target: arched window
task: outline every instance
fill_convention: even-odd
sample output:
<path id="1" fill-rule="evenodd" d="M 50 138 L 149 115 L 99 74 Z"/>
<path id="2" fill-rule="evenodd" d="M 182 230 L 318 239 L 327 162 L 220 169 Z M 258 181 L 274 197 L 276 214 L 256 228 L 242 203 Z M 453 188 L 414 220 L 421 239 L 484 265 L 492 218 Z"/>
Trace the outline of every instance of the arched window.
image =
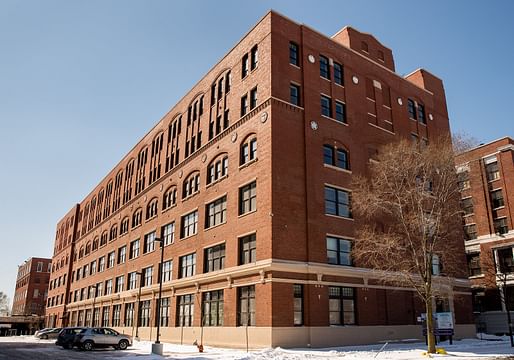
<path id="1" fill-rule="evenodd" d="M 348 153 L 345 149 L 334 146 L 327 144 L 323 144 L 323 158 L 324 164 L 337 167 L 343 169 L 349 170 L 350 166 Z"/>
<path id="2" fill-rule="evenodd" d="M 116 239 L 117 235 L 117 224 L 115 224 L 111 227 L 110 231 L 110 235 L 109 240 L 112 241 L 115 239 Z"/>
<path id="3" fill-rule="evenodd" d="M 107 231 L 105 231 L 101 234 L 100 245 L 101 246 L 103 246 L 107 244 L 108 236 L 108 235 Z"/>
<path id="4" fill-rule="evenodd" d="M 99 245 L 99 241 L 98 237 L 95 237 L 92 244 L 92 251 L 93 251 L 97 250 Z"/>
<path id="5" fill-rule="evenodd" d="M 142 220 L 142 209 L 140 208 L 136 210 L 135 211 L 132 216 L 132 228 L 134 228 L 140 225 Z"/>
<path id="6" fill-rule="evenodd" d="M 240 150 L 240 165 L 243 165 L 251 162 L 257 159 L 257 138 L 255 134 L 251 134 L 253 135 L 249 135 L 241 145 Z"/>
<path id="7" fill-rule="evenodd" d="M 158 200 L 157 198 L 153 198 L 148 204 L 147 206 L 146 213 L 146 220 L 147 220 L 155 216 L 157 216 L 158 208 Z"/>
<path id="8" fill-rule="evenodd" d="M 89 254 L 91 251 L 91 242 L 87 242 L 86 244 L 84 256 L 90 255 Z"/>
<path id="9" fill-rule="evenodd" d="M 208 168 L 207 183 L 208 185 L 217 181 L 227 176 L 228 174 L 228 154 L 221 154 L 214 159 L 209 165 Z"/>
<path id="10" fill-rule="evenodd" d="M 128 232 L 129 226 L 129 217 L 125 217 L 121 222 L 120 229 L 120 235 L 122 235 Z"/>
<path id="11" fill-rule="evenodd" d="M 199 191 L 200 187 L 200 175 L 199 171 L 197 171 L 192 173 L 184 180 L 183 187 L 183 192 L 182 197 L 183 199 L 193 195 Z"/>
<path id="12" fill-rule="evenodd" d="M 176 205 L 177 190 L 177 186 L 170 186 L 165 192 L 163 196 L 163 201 L 162 210 L 165 210 L 171 207 Z"/>

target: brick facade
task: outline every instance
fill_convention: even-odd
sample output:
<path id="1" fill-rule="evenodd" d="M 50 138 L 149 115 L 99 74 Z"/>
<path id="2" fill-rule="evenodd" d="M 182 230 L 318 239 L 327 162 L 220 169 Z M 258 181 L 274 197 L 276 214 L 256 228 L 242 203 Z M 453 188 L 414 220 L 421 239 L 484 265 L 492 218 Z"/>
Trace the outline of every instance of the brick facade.
<path id="1" fill-rule="evenodd" d="M 457 169 L 459 176 L 464 211 L 465 245 L 470 273 L 470 279 L 473 285 L 473 299 L 474 311 L 478 313 L 505 310 L 505 306 L 501 300 L 501 294 L 498 290 L 497 277 L 498 272 L 510 273 L 514 271 L 512 260 L 514 244 L 514 217 L 513 213 L 514 195 L 514 140 L 506 137 L 487 144 L 483 144 L 460 155 L 456 159 Z M 507 282 L 510 301 L 509 309 L 514 311 L 514 290 L 510 277 Z"/>
<path id="2" fill-rule="evenodd" d="M 164 261 L 172 260 L 172 280 L 163 283 L 163 298 L 170 298 L 169 319 L 161 329 L 163 341 L 202 340 L 210 344 L 243 346 L 249 333 L 250 346 L 292 345 L 317 346 L 340 343 L 342 334 L 354 329 L 343 342 L 362 343 L 376 340 L 380 336 L 378 326 L 384 326 L 390 338 L 404 336 L 418 328 L 416 320 L 422 310 L 411 290 L 393 288 L 374 282 L 371 269 L 327 264 L 327 235 L 353 240 L 355 218 L 325 214 L 325 186 L 351 191 L 352 174 L 366 173 L 369 160 L 381 145 L 403 137 L 428 141 L 431 137 L 450 132 L 442 80 L 421 69 L 403 78 L 395 73 L 392 52 L 371 36 L 347 27 L 331 38 L 270 11 L 245 37 L 190 90 L 87 196 L 58 223 L 54 259 L 65 259 L 64 266 L 52 273 L 52 279 L 68 275 L 66 284 L 50 290 L 49 301 L 64 294 L 64 302 L 51 305 L 48 316 L 59 325 L 91 324 L 91 308 L 110 308 L 104 322 L 99 312 L 98 321 L 145 338 L 154 338 L 158 289 L 159 242 L 150 252 L 143 254 L 145 236 L 154 232 L 159 239 L 165 235 L 164 227 L 174 222 L 174 241 L 164 247 Z M 140 274 L 129 290 L 129 273 L 139 271 L 153 265 L 153 277 L 150 285 L 141 287 L 141 301 L 151 300 L 150 314 L 143 310 L 142 323 L 150 319 L 150 326 L 141 326 L 126 319 L 126 309 L 137 308 Z M 223 327 L 200 326 L 206 318 L 206 293 L 223 289 Z M 207 249 L 220 244 L 225 246 L 224 267 L 215 271 L 206 271 Z M 346 168 L 323 163 L 324 144 L 347 153 Z M 181 259 L 193 252 L 197 258 L 194 276 L 181 277 Z M 179 326 L 188 319 L 180 302 L 192 294 L 194 299 L 192 326 Z M 450 301 L 457 296 L 468 297 L 466 289 L 448 292 L 450 307 L 462 307 L 459 313 L 471 313 L 468 304 Z M 106 281 L 124 276 L 124 290 L 106 295 Z M 340 305 L 356 309 L 329 314 L 329 301 L 340 292 Z M 208 216 L 211 203 L 225 197 L 224 214 Z M 410 119 L 407 107 L 409 99 L 420 109 L 420 119 Z M 197 229 L 183 225 L 195 209 L 198 213 Z M 129 260 L 131 242 L 140 240 L 139 256 Z M 321 115 L 321 95 L 330 102 L 329 116 Z M 256 244 L 254 253 L 242 253 L 253 235 Z M 457 322 L 465 332 L 471 317 L 460 316 Z M 334 320 L 359 325 L 354 327 L 330 327 Z M 176 185 L 176 201 L 168 209 L 169 192 Z M 320 75 L 322 56 L 327 62 L 327 79 Z M 109 253 L 115 251 L 115 266 L 107 267 Z M 126 249 L 126 261 L 118 262 L 123 245 Z M 455 286 L 466 286 L 466 280 L 455 278 Z M 97 264 L 104 256 L 106 265 L 100 272 Z M 255 201 L 247 186 L 253 183 L 255 187 Z M 89 290 L 91 286 L 103 287 L 101 293 Z M 255 298 L 246 299 L 247 291 L 255 292 Z M 246 317 L 246 304 L 255 312 Z M 128 232 L 120 234 L 128 218 Z M 113 226 L 117 228 L 116 236 L 110 239 Z M 140 208 L 143 213 L 140 225 L 137 214 Z M 158 203 L 156 215 L 152 209 L 156 199 Z M 296 46 L 297 56 L 291 53 L 291 46 Z M 120 316 L 113 314 L 119 304 Z M 120 194 L 118 209 L 116 191 Z"/>
<path id="3" fill-rule="evenodd" d="M 13 300 L 12 311 L 12 315 L 36 315 L 40 316 L 45 315 L 45 308 L 50 275 L 50 267 L 51 259 L 43 258 L 37 258 L 33 257 L 26 260 L 23 264 L 18 267 L 15 292 Z"/>

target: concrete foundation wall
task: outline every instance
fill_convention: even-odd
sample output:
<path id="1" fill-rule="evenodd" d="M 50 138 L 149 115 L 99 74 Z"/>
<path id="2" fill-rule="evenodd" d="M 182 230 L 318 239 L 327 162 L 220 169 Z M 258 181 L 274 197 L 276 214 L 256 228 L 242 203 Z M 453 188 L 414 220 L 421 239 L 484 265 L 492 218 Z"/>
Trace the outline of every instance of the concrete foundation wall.
<path id="1" fill-rule="evenodd" d="M 261 327 L 204 327 L 202 337 L 202 328 L 198 327 L 171 328 L 171 327 L 162 328 L 160 340 L 165 342 L 191 345 L 195 340 L 205 345 L 238 348 L 246 348 L 248 340 L 248 347 L 252 349 L 268 347 L 330 347 L 379 343 L 393 340 L 417 339 L 422 340 L 421 325 L 404 325 L 402 326 L 358 326 L 336 327 L 285 327 L 281 328 Z M 455 338 L 473 338 L 476 332 L 474 323 L 464 325 L 456 325 L 455 332 Z M 155 341 L 156 336 L 156 328 L 146 328 L 139 328 L 139 339 Z M 117 330 L 126 334 L 134 334 L 133 328 L 118 328 Z"/>

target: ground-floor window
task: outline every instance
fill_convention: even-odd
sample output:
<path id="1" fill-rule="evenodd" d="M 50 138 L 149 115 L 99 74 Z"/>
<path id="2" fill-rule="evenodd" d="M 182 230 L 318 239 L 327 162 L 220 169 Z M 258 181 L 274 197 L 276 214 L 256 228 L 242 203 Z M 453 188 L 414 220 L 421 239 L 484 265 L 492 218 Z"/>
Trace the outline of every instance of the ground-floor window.
<path id="1" fill-rule="evenodd" d="M 100 323 L 100 308 L 95 308 L 93 311 L 93 326 L 98 327 L 96 326 L 100 326 L 99 321 Z"/>
<path id="2" fill-rule="evenodd" d="M 170 302 L 170 298 L 162 298 L 161 300 L 160 313 L 159 322 L 160 320 L 160 326 L 164 327 L 165 326 L 169 326 L 169 316 Z"/>
<path id="3" fill-rule="evenodd" d="M 147 301 L 141 301 L 140 303 L 139 318 L 139 326 L 143 327 L 147 327 L 150 326 L 150 309 L 151 305 L 150 300 L 145 300 Z"/>
<path id="4" fill-rule="evenodd" d="M 106 307 L 103 307 L 102 325 L 103 327 L 107 327 L 109 326 L 110 314 L 110 308 L 109 306 L 105 306 Z"/>
<path id="5" fill-rule="evenodd" d="M 238 288 L 238 326 L 255 326 L 255 285 Z"/>
<path id="6" fill-rule="evenodd" d="M 114 305 L 113 308 L 113 315 L 112 326 L 116 327 L 120 326 L 121 310 L 121 305 Z"/>
<path id="7" fill-rule="evenodd" d="M 348 287 L 331 287 L 328 288 L 329 294 L 329 315 L 330 325 L 352 325 L 356 323 L 355 308 L 355 289 Z"/>
<path id="8" fill-rule="evenodd" d="M 134 303 L 128 303 L 126 304 L 125 305 L 125 327 L 129 327 L 133 326 L 134 314 Z"/>
<path id="9" fill-rule="evenodd" d="M 299 284 L 294 284 L 293 286 L 294 298 L 294 325 L 297 326 L 302 326 L 303 324 L 303 285 Z"/>
<path id="10" fill-rule="evenodd" d="M 223 326 L 223 317 L 224 295 L 223 290 L 217 290 L 203 293 L 203 326 Z"/>
<path id="11" fill-rule="evenodd" d="M 178 317 L 177 326 L 193 326 L 194 308 L 194 294 L 183 295 L 178 297 Z"/>
<path id="12" fill-rule="evenodd" d="M 78 317 L 77 326 L 82 326 L 86 325 L 84 323 L 84 311 L 82 310 L 81 309 L 78 313 Z"/>

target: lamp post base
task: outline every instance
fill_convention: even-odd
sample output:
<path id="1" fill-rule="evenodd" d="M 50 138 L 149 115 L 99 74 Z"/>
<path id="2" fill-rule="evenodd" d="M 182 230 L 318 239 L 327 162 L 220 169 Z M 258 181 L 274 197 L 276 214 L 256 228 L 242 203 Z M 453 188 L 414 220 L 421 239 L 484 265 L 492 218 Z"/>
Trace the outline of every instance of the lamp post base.
<path id="1" fill-rule="evenodd" d="M 161 343 L 152 343 L 152 354 L 161 355 L 162 357 L 163 353 L 163 344 Z"/>

